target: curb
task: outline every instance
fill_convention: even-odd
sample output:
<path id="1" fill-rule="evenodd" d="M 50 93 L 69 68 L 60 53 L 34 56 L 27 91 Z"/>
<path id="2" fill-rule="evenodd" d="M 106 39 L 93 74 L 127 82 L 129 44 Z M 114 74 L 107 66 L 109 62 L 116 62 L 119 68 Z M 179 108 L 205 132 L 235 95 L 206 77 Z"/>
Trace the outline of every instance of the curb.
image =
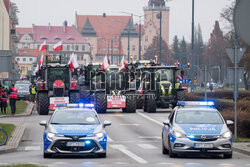
<path id="1" fill-rule="evenodd" d="M 245 150 L 234 147 L 233 146 L 233 151 L 244 154 L 250 156 L 250 152 Z"/>
<path id="2" fill-rule="evenodd" d="M 13 116 L 11 115 L 1 115 L 0 118 L 4 118 L 15 117 L 19 117 L 30 116 L 32 113 L 35 105 L 33 103 L 27 102 L 25 102 L 29 104 L 28 105 L 25 110 L 25 112 L 21 114 L 17 114 Z"/>
<path id="3" fill-rule="evenodd" d="M 7 144 L 8 145 L 0 146 L 0 154 L 14 152 L 18 147 L 20 143 L 25 131 L 25 127 L 21 126 L 17 126 L 15 129 L 15 130 L 12 135 Z"/>

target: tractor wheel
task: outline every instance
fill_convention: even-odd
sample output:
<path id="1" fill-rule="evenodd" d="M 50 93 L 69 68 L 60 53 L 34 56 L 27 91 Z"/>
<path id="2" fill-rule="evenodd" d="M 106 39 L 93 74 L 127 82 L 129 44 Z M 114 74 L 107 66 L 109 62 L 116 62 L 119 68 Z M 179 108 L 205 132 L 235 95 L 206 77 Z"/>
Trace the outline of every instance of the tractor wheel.
<path id="1" fill-rule="evenodd" d="M 38 114 L 41 115 L 48 115 L 49 111 L 49 100 L 48 93 L 39 93 L 38 96 Z"/>
<path id="2" fill-rule="evenodd" d="M 71 99 L 69 99 L 70 103 L 79 103 L 80 101 L 80 96 L 79 92 L 70 92 L 69 98 Z"/>
<path id="3" fill-rule="evenodd" d="M 87 102 L 87 103 L 91 102 L 91 97 L 90 88 L 87 86 L 80 86 L 80 101 L 83 102 Z"/>
<path id="4" fill-rule="evenodd" d="M 139 95 L 138 95 L 136 99 L 136 109 L 142 109 L 143 107 L 143 96 Z"/>
<path id="5" fill-rule="evenodd" d="M 181 91 L 177 91 L 177 101 L 185 101 L 185 91 L 183 90 Z"/>
<path id="6" fill-rule="evenodd" d="M 107 101 L 106 97 L 105 92 L 96 92 L 95 97 L 95 101 L 96 109 L 97 113 L 106 113 L 107 107 Z"/>
<path id="7" fill-rule="evenodd" d="M 136 100 L 133 95 L 127 95 L 126 98 L 126 106 L 127 107 L 123 108 L 123 112 L 128 113 L 135 113 L 136 111 Z"/>
<path id="8" fill-rule="evenodd" d="M 144 107 L 144 112 L 153 113 L 157 112 L 156 111 L 156 101 L 153 97 L 154 94 L 147 94 L 145 98 Z"/>

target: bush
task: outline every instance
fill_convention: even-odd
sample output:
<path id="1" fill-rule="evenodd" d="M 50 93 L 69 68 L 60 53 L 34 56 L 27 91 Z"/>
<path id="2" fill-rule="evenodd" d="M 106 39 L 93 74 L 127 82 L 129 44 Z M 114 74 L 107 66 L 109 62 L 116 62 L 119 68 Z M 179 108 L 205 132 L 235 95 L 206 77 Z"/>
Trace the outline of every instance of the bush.
<path id="1" fill-rule="evenodd" d="M 209 92 L 208 90 L 207 94 L 209 98 L 225 99 L 234 99 L 234 94 L 233 90 L 217 90 L 214 92 Z M 239 91 L 238 101 L 239 100 L 243 99 L 247 100 L 250 100 L 250 91 Z M 205 97 L 204 96 L 204 92 L 199 92 L 194 95 Z"/>

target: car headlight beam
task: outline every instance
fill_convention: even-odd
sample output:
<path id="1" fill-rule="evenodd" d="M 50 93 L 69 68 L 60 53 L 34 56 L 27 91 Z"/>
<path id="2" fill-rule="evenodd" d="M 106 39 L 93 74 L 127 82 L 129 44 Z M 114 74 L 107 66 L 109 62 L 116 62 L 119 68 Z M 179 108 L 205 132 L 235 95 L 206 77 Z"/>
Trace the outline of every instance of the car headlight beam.
<path id="1" fill-rule="evenodd" d="M 228 131 L 222 134 L 222 138 L 230 139 L 231 137 L 231 133 Z"/>
<path id="2" fill-rule="evenodd" d="M 173 131 L 173 135 L 177 138 L 181 138 L 184 137 L 184 134 L 178 131 Z"/>
<path id="3" fill-rule="evenodd" d="M 47 137 L 50 141 L 51 140 L 53 139 L 53 136 L 54 138 L 56 134 L 54 133 L 48 132 Z"/>
<path id="4" fill-rule="evenodd" d="M 97 139 L 102 139 L 104 136 L 105 135 L 101 132 L 99 133 L 94 134 L 99 138 Z"/>

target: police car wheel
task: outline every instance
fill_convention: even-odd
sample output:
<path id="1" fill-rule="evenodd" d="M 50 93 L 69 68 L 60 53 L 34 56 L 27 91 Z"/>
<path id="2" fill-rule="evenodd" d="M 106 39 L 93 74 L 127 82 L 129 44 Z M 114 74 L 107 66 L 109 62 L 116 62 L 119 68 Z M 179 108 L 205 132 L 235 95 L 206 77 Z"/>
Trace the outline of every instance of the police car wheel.
<path id="1" fill-rule="evenodd" d="M 170 158 L 174 158 L 177 157 L 177 154 L 173 153 L 172 150 L 170 142 L 170 137 L 169 137 L 168 141 L 169 145 L 168 143 L 169 147 L 169 156 Z"/>
<path id="2" fill-rule="evenodd" d="M 106 153 L 107 152 L 98 154 L 98 157 L 101 158 L 106 158 Z"/>
<path id="3" fill-rule="evenodd" d="M 46 158 L 52 158 L 52 154 L 46 153 L 44 151 L 43 157 Z"/>
<path id="4" fill-rule="evenodd" d="M 169 154 L 169 150 L 167 149 L 166 148 L 162 139 L 162 153 L 165 154 Z"/>
<path id="5" fill-rule="evenodd" d="M 231 159 L 233 154 L 232 153 L 232 152 L 228 154 L 224 154 L 224 158 L 227 159 Z"/>

